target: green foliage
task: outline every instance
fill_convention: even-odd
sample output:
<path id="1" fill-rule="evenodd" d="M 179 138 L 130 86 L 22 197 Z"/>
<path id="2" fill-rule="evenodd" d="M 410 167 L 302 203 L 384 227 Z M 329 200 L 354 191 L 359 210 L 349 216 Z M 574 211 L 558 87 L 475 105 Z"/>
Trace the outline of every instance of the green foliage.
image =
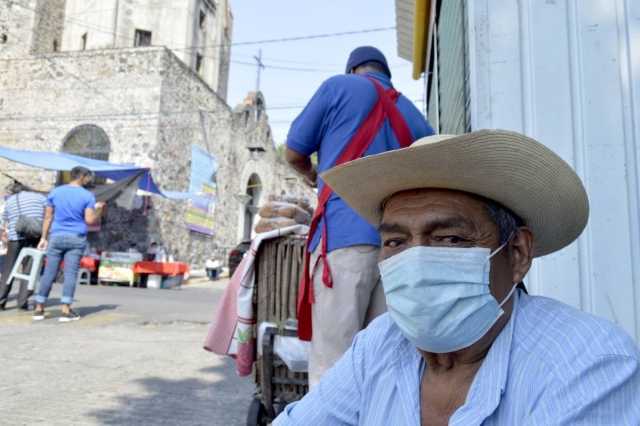
<path id="1" fill-rule="evenodd" d="M 286 160 L 285 156 L 286 146 L 284 143 L 282 143 L 276 147 L 276 151 L 279 158 L 286 164 Z M 317 157 L 317 153 L 314 152 L 310 157 L 313 164 L 317 166 L 318 162 Z"/>

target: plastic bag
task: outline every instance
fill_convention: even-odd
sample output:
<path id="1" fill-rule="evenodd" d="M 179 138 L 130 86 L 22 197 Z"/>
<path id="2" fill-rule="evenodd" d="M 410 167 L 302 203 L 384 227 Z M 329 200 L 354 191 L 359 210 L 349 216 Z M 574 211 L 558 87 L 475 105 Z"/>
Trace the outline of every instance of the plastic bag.
<path id="1" fill-rule="evenodd" d="M 281 217 L 275 217 L 273 218 L 261 218 L 258 222 L 255 228 L 255 233 L 267 232 L 276 229 L 278 229 L 294 225 L 296 225 L 296 221 L 293 219 Z"/>
<path id="2" fill-rule="evenodd" d="M 299 196 L 283 194 L 284 195 L 280 195 L 270 194 L 267 201 L 271 202 L 276 201 L 289 203 L 294 204 L 306 211 L 313 217 L 314 210 L 311 206 L 311 202 L 309 198 L 305 196 Z"/>
<path id="3" fill-rule="evenodd" d="M 296 205 L 290 203 L 278 201 L 272 201 L 262 206 L 259 211 L 259 216 L 263 218 L 274 218 L 279 216 L 282 217 L 294 219 L 296 223 L 308 225 L 310 221 L 311 217 L 309 213 Z"/>
<path id="4" fill-rule="evenodd" d="M 274 336 L 274 353 L 279 356 L 291 372 L 308 372 L 308 360 L 310 348 L 310 342 L 306 341 L 302 341 L 296 337 L 282 336 Z M 258 329 L 258 352 L 262 357 L 262 345 L 264 333 L 268 327 L 277 327 L 275 323 L 263 322 Z M 290 319 L 285 320 L 284 329 L 297 330 L 297 320 Z M 278 364 L 277 361 L 273 364 Z"/>

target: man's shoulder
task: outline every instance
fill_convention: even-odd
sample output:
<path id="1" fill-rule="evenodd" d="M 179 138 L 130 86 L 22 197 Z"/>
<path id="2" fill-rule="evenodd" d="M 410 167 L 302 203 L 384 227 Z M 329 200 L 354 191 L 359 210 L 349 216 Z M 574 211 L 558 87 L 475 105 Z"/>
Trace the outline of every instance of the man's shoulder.
<path id="1" fill-rule="evenodd" d="M 77 197 L 81 197 L 83 199 L 93 196 L 93 193 L 87 189 L 81 186 L 62 185 L 54 189 L 54 191 L 57 190 L 60 192 L 65 192 L 69 195 Z"/>
<path id="2" fill-rule="evenodd" d="M 351 74 L 340 75 L 332 76 L 323 82 L 322 86 L 325 90 L 329 90 L 333 92 L 362 89 L 363 88 L 367 88 L 375 91 L 374 87 L 368 79 L 361 75 Z"/>
<path id="3" fill-rule="evenodd" d="M 638 360 L 638 348 L 632 338 L 619 327 L 604 319 L 583 312 L 556 300 L 540 296 L 531 296 L 521 293 L 514 333 L 514 344 L 543 360 L 550 365 L 561 365 L 569 363 L 579 368 L 579 364 L 589 365 L 601 357 L 612 356 L 624 356 Z"/>
<path id="4" fill-rule="evenodd" d="M 31 198 L 31 199 L 40 202 L 38 201 L 43 201 L 46 199 L 42 194 L 35 192 L 25 192 L 26 197 Z"/>
<path id="5" fill-rule="evenodd" d="M 409 343 L 394 322 L 388 313 L 384 313 L 371 322 L 364 330 L 359 333 L 361 344 L 365 346 L 365 350 L 371 355 L 378 360 L 389 356 L 397 350 L 401 350 L 404 345 Z"/>

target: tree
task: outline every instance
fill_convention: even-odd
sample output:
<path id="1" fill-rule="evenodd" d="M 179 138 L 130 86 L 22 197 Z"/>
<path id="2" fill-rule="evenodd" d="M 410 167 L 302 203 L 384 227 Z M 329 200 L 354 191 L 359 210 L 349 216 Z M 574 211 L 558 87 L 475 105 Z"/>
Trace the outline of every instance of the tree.
<path id="1" fill-rule="evenodd" d="M 277 154 L 280 159 L 286 164 L 286 160 L 285 155 L 286 147 L 285 143 L 282 143 L 276 147 Z M 311 156 L 311 160 L 313 164 L 317 166 L 318 163 L 317 158 L 317 153 L 314 152 Z"/>

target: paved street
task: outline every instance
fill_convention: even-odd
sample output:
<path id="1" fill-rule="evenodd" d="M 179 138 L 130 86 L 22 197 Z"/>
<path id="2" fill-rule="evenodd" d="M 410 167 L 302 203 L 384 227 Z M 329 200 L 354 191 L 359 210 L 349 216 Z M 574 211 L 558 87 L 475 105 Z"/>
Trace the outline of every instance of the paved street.
<path id="1" fill-rule="evenodd" d="M 78 286 L 74 308 L 84 317 L 76 323 L 59 323 L 61 285 L 55 285 L 45 321 L 33 323 L 30 314 L 16 312 L 14 298 L 9 302 L 7 311 L 0 313 L 0 425 L 243 425 L 254 388 L 249 379 L 237 377 L 232 359 L 217 356 L 203 350 L 202 345 L 209 322 L 228 280 L 213 284 L 207 283 L 184 286 L 182 290 L 153 290 L 119 287 Z"/>

